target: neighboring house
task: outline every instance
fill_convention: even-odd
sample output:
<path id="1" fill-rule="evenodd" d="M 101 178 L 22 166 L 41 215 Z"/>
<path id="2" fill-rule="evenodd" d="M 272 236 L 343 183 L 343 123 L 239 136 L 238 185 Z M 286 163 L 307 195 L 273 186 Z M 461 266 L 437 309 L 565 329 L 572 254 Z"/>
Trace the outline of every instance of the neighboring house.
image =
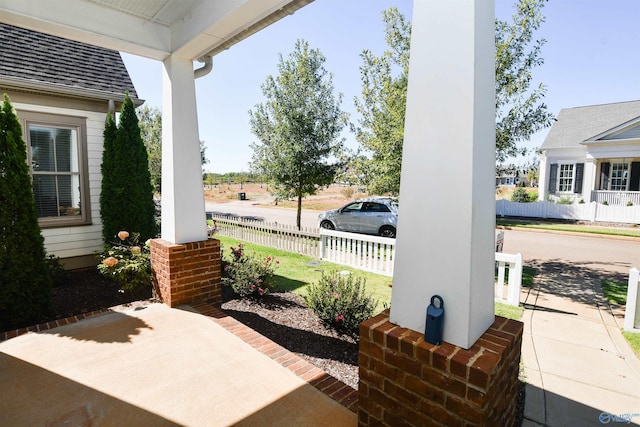
<path id="1" fill-rule="evenodd" d="M 540 184 L 539 200 L 557 200 L 563 198 L 578 201 L 604 203 L 610 205 L 640 205 L 640 101 L 630 101 L 617 103 L 562 109 L 541 147 Z"/>
<path id="2" fill-rule="evenodd" d="M 23 129 L 23 136 L 27 144 L 37 212 L 47 252 L 60 257 L 67 268 L 77 268 L 97 264 L 95 253 L 103 248 L 99 202 L 104 128 L 107 111 L 118 109 L 127 91 L 136 105 L 141 104 L 119 52 L 0 23 L 0 94 L 8 93 Z"/>

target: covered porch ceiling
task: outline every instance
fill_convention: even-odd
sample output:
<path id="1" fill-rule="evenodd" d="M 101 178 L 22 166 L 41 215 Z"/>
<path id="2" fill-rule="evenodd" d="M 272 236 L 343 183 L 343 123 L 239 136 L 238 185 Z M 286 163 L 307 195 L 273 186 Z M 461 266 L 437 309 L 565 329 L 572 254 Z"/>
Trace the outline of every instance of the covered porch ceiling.
<path id="1" fill-rule="evenodd" d="M 163 61 L 171 54 L 184 59 L 196 60 L 205 56 L 213 56 L 254 33 L 305 6 L 314 0 L 46 0 L 0 0 L 0 21 L 22 27 L 123 52 Z"/>

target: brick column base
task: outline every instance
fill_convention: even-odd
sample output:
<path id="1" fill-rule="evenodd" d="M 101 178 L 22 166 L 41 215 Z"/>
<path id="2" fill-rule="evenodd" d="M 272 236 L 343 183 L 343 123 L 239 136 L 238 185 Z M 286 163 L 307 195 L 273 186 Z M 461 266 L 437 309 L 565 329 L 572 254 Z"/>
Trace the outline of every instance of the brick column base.
<path id="1" fill-rule="evenodd" d="M 360 324 L 359 372 L 359 425 L 410 426 L 511 426 L 515 422 L 518 385 L 518 377 L 523 327 L 523 323 L 496 316 L 495 322 L 469 350 L 447 343 L 437 346 L 425 342 L 422 334 L 390 323 L 388 309 L 377 316 Z"/>
<path id="2" fill-rule="evenodd" d="M 151 262 L 154 287 L 164 303 L 171 307 L 199 300 L 206 300 L 216 303 L 221 303 L 221 274 L 220 241 L 213 239 L 183 244 L 175 244 L 162 239 L 152 239 L 151 244 Z"/>

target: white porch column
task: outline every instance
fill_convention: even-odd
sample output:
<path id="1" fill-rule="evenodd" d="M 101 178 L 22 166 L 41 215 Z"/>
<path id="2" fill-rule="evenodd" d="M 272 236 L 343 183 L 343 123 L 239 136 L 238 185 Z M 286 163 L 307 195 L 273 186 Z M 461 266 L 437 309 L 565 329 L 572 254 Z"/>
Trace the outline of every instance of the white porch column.
<path id="1" fill-rule="evenodd" d="M 596 176 L 597 162 L 595 158 L 589 153 L 587 153 L 586 158 L 584 169 L 582 192 L 581 196 L 585 203 L 590 203 L 592 199 L 592 191 L 597 188 Z"/>
<path id="2" fill-rule="evenodd" d="M 547 185 L 548 187 L 547 164 L 547 158 L 545 154 L 539 155 L 540 161 L 539 171 L 538 188 L 538 201 L 544 201 L 548 192 Z"/>
<path id="3" fill-rule="evenodd" d="M 205 209 L 197 115 L 193 65 L 191 60 L 170 56 L 164 61 L 163 82 L 162 137 L 162 238 L 172 243 L 186 243 L 207 240 Z"/>
<path id="4" fill-rule="evenodd" d="M 426 309 L 433 293 L 443 296 L 445 310 L 444 341 L 468 349 L 494 322 L 495 139 L 494 64 L 494 2 L 490 0 L 414 1 L 408 93 L 400 195 L 401 195 L 395 269 L 390 317 L 391 322 L 422 333 L 425 327 Z"/>

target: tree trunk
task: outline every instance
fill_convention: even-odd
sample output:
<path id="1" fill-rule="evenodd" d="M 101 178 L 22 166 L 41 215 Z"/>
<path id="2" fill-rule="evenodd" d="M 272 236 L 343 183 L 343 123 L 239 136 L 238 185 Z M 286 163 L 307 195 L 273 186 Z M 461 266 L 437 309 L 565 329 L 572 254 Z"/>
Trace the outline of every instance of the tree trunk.
<path id="1" fill-rule="evenodd" d="M 298 197 L 297 209 L 297 213 L 296 224 L 299 231 L 301 228 L 301 216 L 302 198 L 302 194 L 299 194 Z"/>

